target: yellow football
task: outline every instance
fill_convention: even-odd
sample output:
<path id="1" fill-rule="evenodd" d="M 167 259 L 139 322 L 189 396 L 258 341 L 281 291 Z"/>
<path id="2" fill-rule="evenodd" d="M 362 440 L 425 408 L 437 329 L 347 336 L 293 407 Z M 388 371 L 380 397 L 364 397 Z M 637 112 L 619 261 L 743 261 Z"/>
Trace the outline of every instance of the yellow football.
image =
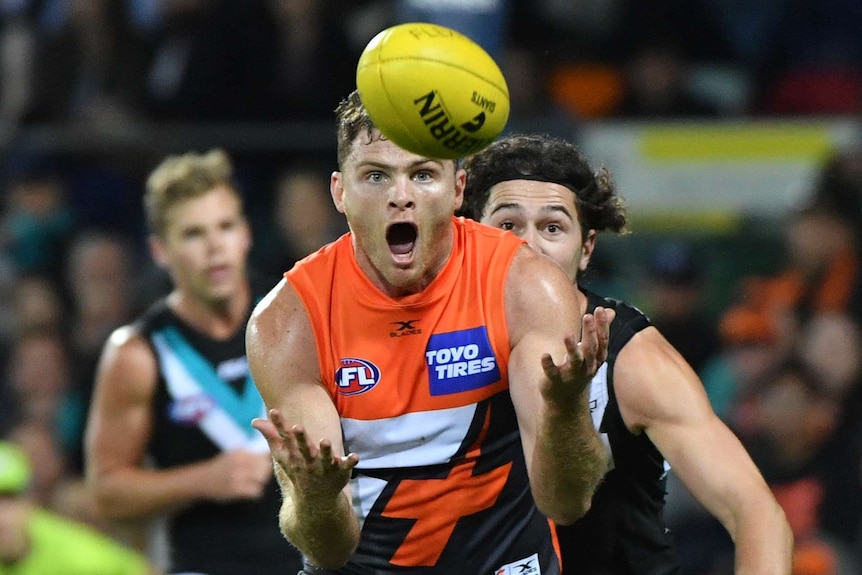
<path id="1" fill-rule="evenodd" d="M 509 114 L 509 93 L 505 79 L 496 62 L 482 47 L 466 36 L 450 28 L 428 23 L 405 23 L 388 28 L 375 36 L 366 46 L 359 59 L 356 74 L 357 89 L 366 110 L 382 134 L 404 149 L 431 158 L 455 159 L 479 151 L 493 141 L 504 130 Z"/>

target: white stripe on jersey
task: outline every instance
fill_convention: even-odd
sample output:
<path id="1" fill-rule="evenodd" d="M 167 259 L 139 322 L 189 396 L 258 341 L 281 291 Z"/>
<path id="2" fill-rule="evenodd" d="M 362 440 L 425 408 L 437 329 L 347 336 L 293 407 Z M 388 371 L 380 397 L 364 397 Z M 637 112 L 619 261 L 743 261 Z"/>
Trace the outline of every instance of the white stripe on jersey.
<path id="1" fill-rule="evenodd" d="M 385 480 L 375 478 L 362 475 L 358 475 L 350 480 L 353 508 L 357 512 L 359 524 L 361 528 L 372 507 L 377 500 L 387 483 Z"/>
<path id="2" fill-rule="evenodd" d="M 268 453 L 269 449 L 265 439 L 260 433 L 256 432 L 250 435 L 240 428 L 234 420 L 218 405 L 212 404 L 197 424 L 200 430 L 214 443 L 224 451 L 243 449 L 258 453 Z M 160 359 L 161 369 L 168 393 L 175 401 L 205 395 L 203 388 L 185 367 L 161 334 L 156 333 L 151 337 Z M 266 417 L 265 408 L 261 412 L 260 417 Z"/>
<path id="3" fill-rule="evenodd" d="M 608 365 L 606 361 L 597 371 L 590 383 L 590 387 L 589 406 L 594 427 L 597 431 L 599 430 L 607 408 L 609 400 L 607 377 Z M 614 469 L 615 465 L 613 453 L 607 433 L 600 433 L 600 437 L 610 458 L 609 463 L 608 470 Z M 670 471 L 670 466 L 666 459 L 663 464 L 665 472 Z"/>
<path id="4" fill-rule="evenodd" d="M 590 412 L 594 427 L 598 431 L 608 405 L 609 399 L 607 387 L 607 376 L 608 364 L 606 362 L 601 365 L 592 379 L 590 385 L 589 406 Z M 607 433 L 600 433 L 600 438 L 609 456 L 609 461 L 608 470 L 613 469 L 614 465 L 613 455 L 609 440 Z"/>
<path id="5" fill-rule="evenodd" d="M 473 420 L 476 408 L 475 404 L 455 408 L 421 412 L 414 412 L 391 418 L 372 420 L 341 418 L 346 453 L 354 452 L 361 456 L 357 469 L 403 468 L 447 463 L 461 446 Z"/>

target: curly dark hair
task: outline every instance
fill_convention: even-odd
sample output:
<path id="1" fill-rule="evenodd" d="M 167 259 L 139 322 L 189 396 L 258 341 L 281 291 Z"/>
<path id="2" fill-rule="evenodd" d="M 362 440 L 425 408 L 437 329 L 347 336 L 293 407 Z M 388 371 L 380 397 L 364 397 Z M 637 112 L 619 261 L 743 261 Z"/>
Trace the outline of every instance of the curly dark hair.
<path id="1" fill-rule="evenodd" d="M 463 166 L 467 171 L 467 181 L 464 197 L 464 202 L 459 214 L 477 221 L 481 219 L 492 187 L 499 182 L 521 179 L 536 180 L 557 183 L 570 189 L 575 195 L 579 221 L 585 235 L 591 230 L 602 231 L 608 230 L 618 234 L 627 232 L 624 202 L 617 194 L 616 188 L 609 171 L 603 167 L 593 171 L 582 151 L 564 139 L 544 134 L 514 134 L 500 139 L 483 150 L 467 158 Z"/>

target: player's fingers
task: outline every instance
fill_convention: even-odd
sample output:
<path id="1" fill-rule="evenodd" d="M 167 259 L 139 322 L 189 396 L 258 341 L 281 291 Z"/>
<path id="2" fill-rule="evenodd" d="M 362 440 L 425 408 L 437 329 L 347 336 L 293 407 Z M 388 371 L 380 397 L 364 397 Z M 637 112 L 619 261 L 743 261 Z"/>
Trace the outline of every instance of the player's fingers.
<path id="1" fill-rule="evenodd" d="M 297 446 L 297 439 L 294 431 L 298 426 L 290 427 L 284 415 L 278 409 L 272 409 L 270 412 L 270 419 L 277 429 L 282 445 L 282 450 L 286 452 L 289 457 L 302 457 Z"/>
<path id="2" fill-rule="evenodd" d="M 545 374 L 548 379 L 554 381 L 560 377 L 560 371 L 558 366 L 554 362 L 552 357 L 548 354 L 544 354 L 541 359 L 542 366 Z"/>
<path id="3" fill-rule="evenodd" d="M 359 460 L 359 456 L 355 452 L 351 452 L 346 456 L 339 459 L 340 466 L 344 469 L 352 469 L 358 464 Z"/>
<path id="4" fill-rule="evenodd" d="M 583 347 L 592 348 L 593 346 L 592 342 L 587 342 L 586 346 L 582 341 L 580 346 L 576 335 L 570 334 L 565 337 L 564 341 L 567 352 L 567 360 L 572 363 L 575 363 L 583 360 Z"/>
<path id="5" fill-rule="evenodd" d="M 596 316 L 597 322 L 597 334 L 599 345 L 599 359 L 602 364 L 607 358 L 607 353 L 609 348 L 610 330 L 610 326 L 615 316 L 615 310 L 607 308 L 597 308 L 597 312 Z"/>
<path id="6" fill-rule="evenodd" d="M 327 439 L 322 439 L 319 444 L 319 453 L 322 466 L 325 468 L 337 465 L 337 460 L 333 456 L 331 441 Z"/>
<path id="7" fill-rule="evenodd" d="M 596 357 L 599 346 L 596 332 L 597 326 L 597 321 L 593 314 L 586 314 L 582 320 L 581 340 L 577 348 L 577 353 L 573 355 L 573 361 L 580 364 L 573 369 L 580 369 L 588 373 L 592 373 L 596 368 Z"/>
<path id="8" fill-rule="evenodd" d="M 591 313 L 584 315 L 582 319 L 581 341 L 590 347 L 594 347 L 597 341 L 598 322 L 595 315 Z"/>
<path id="9" fill-rule="evenodd" d="M 281 442 L 281 436 L 278 429 L 276 427 L 271 421 L 261 418 L 254 418 L 251 423 L 252 427 L 259 431 L 266 440 L 271 450 L 280 446 Z"/>
<path id="10" fill-rule="evenodd" d="M 286 420 L 280 410 L 276 409 L 271 409 L 269 412 L 269 418 L 281 435 L 283 435 L 285 430 L 288 428 Z"/>
<path id="11" fill-rule="evenodd" d="M 596 322 L 597 348 L 597 361 L 602 362 L 606 359 L 606 354 L 608 345 L 609 335 L 607 316 L 607 311 L 603 308 L 599 307 L 594 311 L 594 315 Z"/>
<path id="12" fill-rule="evenodd" d="M 299 425 L 295 425 L 292 430 L 295 438 L 298 451 L 306 462 L 312 462 L 317 456 L 317 452 L 309 442 L 307 435 L 303 427 Z"/>

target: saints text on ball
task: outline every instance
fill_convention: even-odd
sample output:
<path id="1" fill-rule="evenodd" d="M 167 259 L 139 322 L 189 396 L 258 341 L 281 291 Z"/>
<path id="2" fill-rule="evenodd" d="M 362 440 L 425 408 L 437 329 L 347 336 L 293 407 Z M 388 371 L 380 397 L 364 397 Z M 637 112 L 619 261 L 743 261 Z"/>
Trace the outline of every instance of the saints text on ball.
<path id="1" fill-rule="evenodd" d="M 495 112 L 496 102 L 482 95 L 475 91 L 473 91 L 471 101 L 491 113 Z"/>

